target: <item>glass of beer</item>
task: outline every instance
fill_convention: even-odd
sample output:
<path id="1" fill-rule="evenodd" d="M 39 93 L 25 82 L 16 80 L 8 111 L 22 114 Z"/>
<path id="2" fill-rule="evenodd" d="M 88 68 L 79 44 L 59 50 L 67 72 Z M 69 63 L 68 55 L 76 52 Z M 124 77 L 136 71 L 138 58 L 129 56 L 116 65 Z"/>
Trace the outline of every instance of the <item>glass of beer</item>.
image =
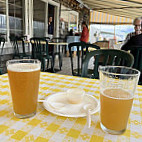
<path id="1" fill-rule="evenodd" d="M 7 68 L 9 80 L 10 90 L 11 92 L 13 105 L 14 115 L 19 118 L 26 118 L 34 116 L 36 113 L 37 103 L 39 86 L 40 72 L 41 64 L 39 60 L 33 59 L 19 59 L 17 60 L 11 60 L 7 61 Z"/>
<path id="2" fill-rule="evenodd" d="M 140 73 L 138 70 L 122 66 L 123 67 L 115 66 L 100 66 L 99 68 L 100 82 L 100 107 L 101 105 L 100 112 L 100 124 L 103 131 L 113 134 L 122 134 L 126 129 L 129 116 L 131 110 L 135 92 L 137 84 L 139 79 Z"/>

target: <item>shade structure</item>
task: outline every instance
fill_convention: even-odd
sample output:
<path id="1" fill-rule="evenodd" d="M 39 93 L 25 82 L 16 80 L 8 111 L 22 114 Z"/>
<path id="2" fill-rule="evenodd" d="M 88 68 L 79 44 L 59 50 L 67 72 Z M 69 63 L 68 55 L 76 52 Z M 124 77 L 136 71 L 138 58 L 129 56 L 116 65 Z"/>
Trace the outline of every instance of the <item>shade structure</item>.
<path id="1" fill-rule="evenodd" d="M 132 24 L 133 23 L 133 19 L 129 18 L 122 17 L 118 16 L 116 16 L 109 14 L 101 12 L 93 11 L 91 11 L 90 14 L 90 24 L 108 24 L 117 25 Z"/>
<path id="2" fill-rule="evenodd" d="M 117 16 L 124 17 L 128 18 L 133 19 L 137 17 L 142 17 L 142 0 L 82 0 L 83 3 L 87 5 L 90 9 L 95 11 L 100 12 L 111 14 Z"/>

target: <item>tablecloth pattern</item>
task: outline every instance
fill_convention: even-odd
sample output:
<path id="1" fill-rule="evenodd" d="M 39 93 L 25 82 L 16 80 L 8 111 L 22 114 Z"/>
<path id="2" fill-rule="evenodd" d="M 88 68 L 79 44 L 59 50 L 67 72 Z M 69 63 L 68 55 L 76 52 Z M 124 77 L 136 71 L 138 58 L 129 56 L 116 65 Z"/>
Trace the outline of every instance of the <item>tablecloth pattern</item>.
<path id="1" fill-rule="evenodd" d="M 128 125 L 126 132 L 122 135 L 111 135 L 106 133 L 101 130 L 99 121 L 99 112 L 93 115 L 92 116 L 92 122 L 91 129 L 87 128 L 86 118 L 68 118 L 54 115 L 44 109 L 42 103 L 38 103 L 37 113 L 34 117 L 26 119 L 20 119 L 16 118 L 13 114 L 12 106 L 12 102 L 9 90 L 8 79 L 7 74 L 0 76 L 0 142 L 33 142 L 31 141 L 38 142 L 48 142 L 46 141 L 53 142 L 94 142 L 142 142 L 142 87 L 138 86 L 133 105 L 129 120 Z M 40 87 L 39 94 L 39 99 L 43 99 L 47 96 L 53 94 L 57 92 L 64 92 L 69 88 L 76 87 L 84 89 L 86 93 L 94 96 L 99 99 L 99 80 L 81 78 L 77 77 L 63 75 L 48 73 L 41 73 Z"/>

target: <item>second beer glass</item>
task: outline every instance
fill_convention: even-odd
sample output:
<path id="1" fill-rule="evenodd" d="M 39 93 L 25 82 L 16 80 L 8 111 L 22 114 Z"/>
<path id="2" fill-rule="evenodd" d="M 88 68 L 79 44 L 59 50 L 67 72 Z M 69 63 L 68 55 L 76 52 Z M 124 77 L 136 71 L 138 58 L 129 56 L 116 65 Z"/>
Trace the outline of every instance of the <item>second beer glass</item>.
<path id="1" fill-rule="evenodd" d="M 124 132 L 126 130 L 128 119 L 131 109 L 136 88 L 138 81 L 140 73 L 140 72 L 134 69 L 125 67 L 111 66 L 100 66 L 99 70 L 100 72 L 100 102 L 101 106 L 100 113 L 101 124 L 101 128 L 105 131 L 112 134 L 120 134 Z"/>

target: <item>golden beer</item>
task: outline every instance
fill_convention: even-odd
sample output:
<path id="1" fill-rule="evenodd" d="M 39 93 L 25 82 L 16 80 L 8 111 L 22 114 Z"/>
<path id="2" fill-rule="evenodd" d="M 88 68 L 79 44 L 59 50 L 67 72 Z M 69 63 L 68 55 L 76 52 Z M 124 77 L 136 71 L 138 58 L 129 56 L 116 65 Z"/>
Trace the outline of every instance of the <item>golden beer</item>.
<path id="1" fill-rule="evenodd" d="M 128 118 L 130 113 L 133 101 L 133 95 L 130 94 L 130 93 L 123 90 L 117 89 L 107 89 L 100 95 L 101 109 L 100 114 L 101 122 L 106 128 L 117 131 L 125 130 L 125 129 L 127 125 Z"/>
<path id="2" fill-rule="evenodd" d="M 40 70 L 40 66 L 39 64 L 27 63 L 17 63 L 13 64 L 10 64 L 7 66 L 9 81 L 10 88 L 12 97 L 13 105 L 14 112 L 17 117 L 22 118 L 30 117 L 34 115 L 35 115 L 37 106 L 38 93 L 39 87 Z"/>
<path id="3" fill-rule="evenodd" d="M 131 68 L 123 66 L 101 66 L 99 67 L 100 85 L 100 125 L 102 129 L 103 130 L 108 133 L 113 134 L 120 134 L 124 133 L 127 127 L 127 124 L 130 113 L 132 107 L 134 96 L 140 73 L 138 70 Z"/>

